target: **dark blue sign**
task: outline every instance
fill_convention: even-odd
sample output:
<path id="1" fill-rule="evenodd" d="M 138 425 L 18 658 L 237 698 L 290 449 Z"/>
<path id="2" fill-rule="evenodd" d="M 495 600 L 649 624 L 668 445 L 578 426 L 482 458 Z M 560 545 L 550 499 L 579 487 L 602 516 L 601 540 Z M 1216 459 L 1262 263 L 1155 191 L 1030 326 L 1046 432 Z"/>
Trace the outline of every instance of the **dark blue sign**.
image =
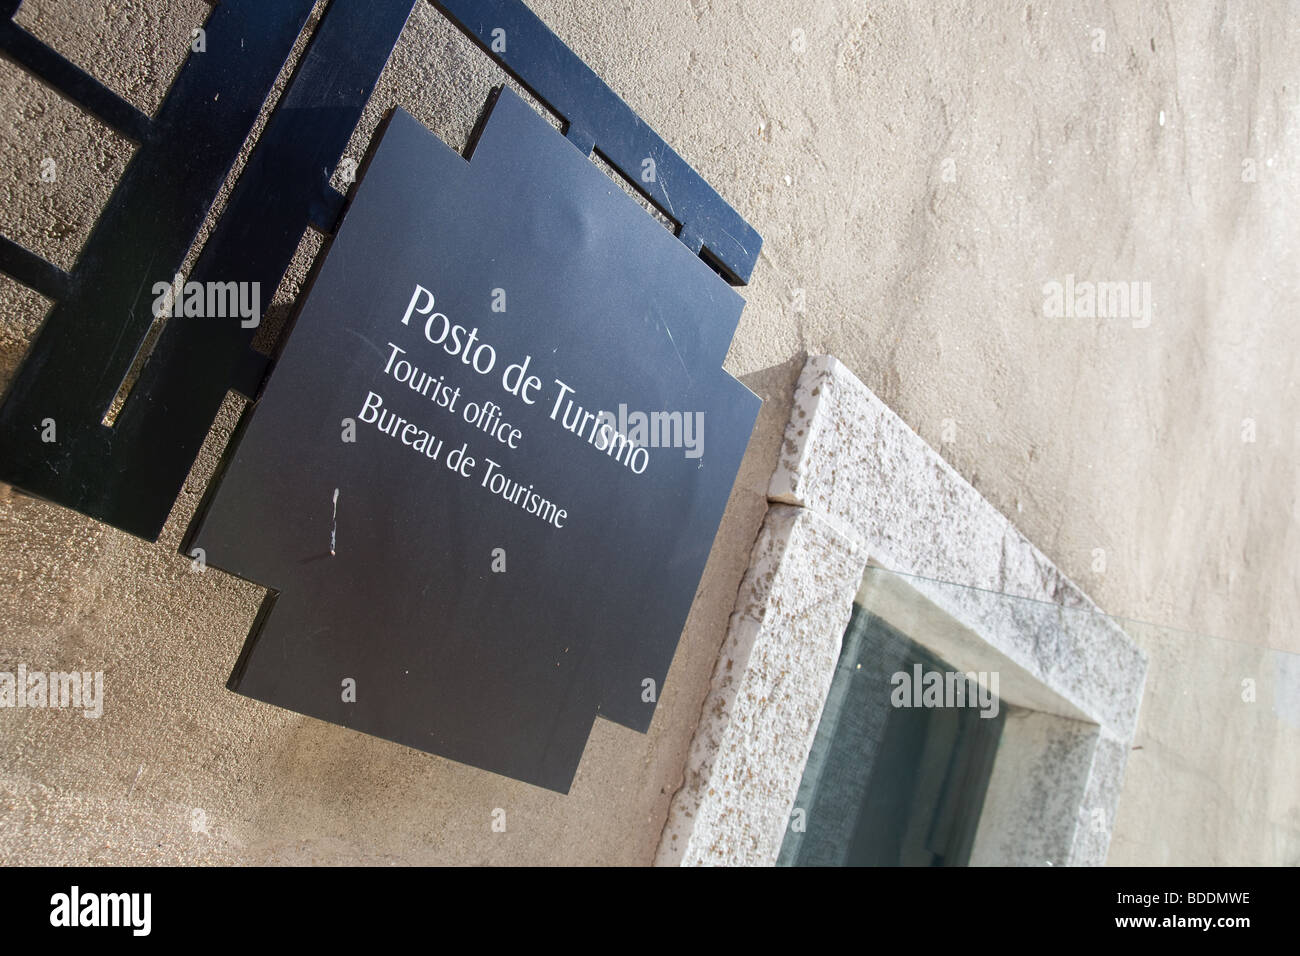
<path id="1" fill-rule="evenodd" d="M 207 563 L 271 588 L 231 678 L 230 687 L 253 698 L 566 793 L 596 715 L 646 731 L 757 415 L 759 400 L 721 368 L 744 303 L 735 291 L 517 96 L 504 89 L 465 159 L 400 110 L 390 117 L 260 399 L 248 412 L 185 548 L 200 548 Z"/>

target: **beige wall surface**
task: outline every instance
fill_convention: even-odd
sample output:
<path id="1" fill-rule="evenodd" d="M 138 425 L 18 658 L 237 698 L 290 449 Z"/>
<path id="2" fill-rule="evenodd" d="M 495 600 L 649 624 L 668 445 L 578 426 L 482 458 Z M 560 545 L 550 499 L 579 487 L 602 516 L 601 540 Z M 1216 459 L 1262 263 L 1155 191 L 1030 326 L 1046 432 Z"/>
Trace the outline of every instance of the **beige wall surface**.
<path id="1" fill-rule="evenodd" d="M 760 231 L 766 241 L 726 367 L 767 400 L 648 736 L 597 720 L 571 794 L 560 796 L 248 700 L 223 689 L 263 592 L 218 571 L 194 574 L 178 543 L 243 405 L 231 396 L 156 546 L 9 490 L 0 490 L 0 666 L 105 671 L 105 714 L 98 721 L 55 710 L 0 712 L 0 863 L 151 862 L 647 863 L 652 859 L 760 521 L 797 374 L 807 353 L 835 354 L 1109 613 L 1148 623 L 1129 630 L 1152 657 L 1148 688 L 1111 849 L 1111 863 L 1300 863 L 1300 735 L 1295 709 L 1300 595 L 1298 364 L 1300 283 L 1300 8 L 1286 0 L 1150 2 L 740 2 L 736 0 L 531 0 L 530 6 Z M 0 61 L 0 233 L 69 268 L 132 148 L 9 64 Z M 156 109 L 207 6 L 198 0 L 26 0 L 18 21 L 147 112 Z M 384 110 L 400 104 L 459 149 L 499 74 L 425 3 L 410 21 L 347 153 L 358 160 Z M 1049 318 L 1042 287 L 1065 279 L 1150 283 L 1151 319 Z M 49 303 L 0 276 L 0 383 L 11 377 Z M 282 320 L 319 242 L 306 241 L 270 317 Z M 1259 699 L 1243 701 L 1242 680 L 1258 680 Z M 506 833 L 490 829 L 495 808 L 506 810 Z M 52 183 L 39 175 L 48 156 L 59 172 Z"/>

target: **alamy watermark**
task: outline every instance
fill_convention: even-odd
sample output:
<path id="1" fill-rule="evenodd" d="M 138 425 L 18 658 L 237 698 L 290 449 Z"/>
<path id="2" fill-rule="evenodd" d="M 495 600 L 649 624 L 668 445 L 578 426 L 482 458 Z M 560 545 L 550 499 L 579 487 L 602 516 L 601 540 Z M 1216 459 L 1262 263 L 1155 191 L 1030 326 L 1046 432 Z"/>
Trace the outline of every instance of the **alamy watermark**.
<path id="1" fill-rule="evenodd" d="M 58 928 L 96 927 L 103 928 L 129 928 L 136 937 L 150 936 L 151 926 L 152 893 L 146 892 L 100 893 L 82 892 L 79 886 L 73 884 L 68 893 L 56 893 L 50 897 L 51 910 L 49 920 L 51 926 Z"/>
<path id="2" fill-rule="evenodd" d="M 928 708 L 979 707 L 981 718 L 995 718 L 1000 710 L 998 696 L 999 672 L 925 671 L 920 663 L 915 663 L 911 672 L 897 671 L 891 677 L 892 690 L 890 696 L 891 704 L 897 708 L 923 707 Z"/>
<path id="3" fill-rule="evenodd" d="M 85 718 L 97 719 L 103 714 L 103 672 L 49 672 L 27 669 L 26 664 L 19 664 L 16 672 L 0 671 L 0 708 L 67 709 L 81 709 Z"/>
<path id="4" fill-rule="evenodd" d="M 682 448 L 687 459 L 700 458 L 703 454 L 704 430 L 704 412 L 658 411 L 647 412 L 628 409 L 627 404 L 619 403 L 617 415 L 609 411 L 602 411 L 597 416 L 597 420 L 606 423 L 635 446 L 655 448 Z"/>
<path id="5" fill-rule="evenodd" d="M 255 328 L 260 324 L 261 312 L 260 282 L 186 282 L 182 273 L 176 273 L 171 282 L 159 281 L 152 288 L 153 300 L 152 313 L 155 318 L 169 317 L 239 318 L 242 328 Z"/>
<path id="6" fill-rule="evenodd" d="M 1132 320 L 1132 328 L 1143 329 L 1151 325 L 1153 307 L 1150 281 L 1076 281 L 1074 274 L 1067 274 L 1063 283 L 1052 279 L 1041 288 L 1044 296 L 1043 313 L 1046 318 L 1114 318 Z"/>

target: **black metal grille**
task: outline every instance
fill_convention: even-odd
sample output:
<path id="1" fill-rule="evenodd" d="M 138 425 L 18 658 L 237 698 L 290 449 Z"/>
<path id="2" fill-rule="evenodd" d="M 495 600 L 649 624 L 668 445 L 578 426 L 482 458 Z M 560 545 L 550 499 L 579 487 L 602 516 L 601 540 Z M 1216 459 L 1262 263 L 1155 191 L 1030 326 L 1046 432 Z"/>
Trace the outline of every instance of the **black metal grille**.
<path id="1" fill-rule="evenodd" d="M 146 115 L 12 21 L 22 0 L 0 0 L 0 54 L 139 146 L 69 272 L 0 236 L 0 271 L 55 301 L 0 406 L 0 480 L 152 541 L 156 539 L 229 389 L 255 398 L 270 362 L 251 345 L 256 330 L 234 322 L 167 321 L 112 426 L 103 421 L 154 323 L 152 284 L 178 271 L 310 15 L 312 0 L 222 0 L 205 18 L 205 52 L 189 54 L 155 116 Z M 418 0 L 331 0 L 216 224 L 187 279 L 192 282 L 257 282 L 262 289 L 277 289 L 308 227 L 332 233 L 346 198 L 328 183 L 406 21 Z M 565 135 L 586 154 L 595 149 L 678 226 L 678 237 L 733 285 L 748 282 L 762 242 L 758 235 L 689 165 L 518 0 L 434 0 L 434 6 L 566 123 Z M 57 441 L 42 440 L 45 421 L 55 422 Z M 646 159 L 654 160 L 655 176 L 649 182 L 640 175 Z"/>

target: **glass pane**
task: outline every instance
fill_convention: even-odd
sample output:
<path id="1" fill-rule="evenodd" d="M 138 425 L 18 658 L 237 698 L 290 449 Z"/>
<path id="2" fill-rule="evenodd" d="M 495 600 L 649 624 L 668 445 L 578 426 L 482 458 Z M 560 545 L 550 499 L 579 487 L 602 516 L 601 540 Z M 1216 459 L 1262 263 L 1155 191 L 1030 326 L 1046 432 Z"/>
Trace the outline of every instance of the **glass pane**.
<path id="1" fill-rule="evenodd" d="M 1070 607 L 872 568 L 859 592 L 781 850 L 780 865 L 1059 865 L 1078 859 L 1081 843 L 1097 839 L 1107 863 L 1125 865 L 1297 864 L 1300 854 L 1300 656 L 1280 649 L 1105 615 L 1092 606 Z M 1133 698 L 1134 674 L 1144 685 L 1132 740 L 1116 738 L 1114 729 L 1125 725 L 1123 700 Z M 1118 801 L 1096 786 L 1099 779 L 1117 782 Z M 1130 645 L 1145 654 L 1145 677 L 1131 655 Z"/>

